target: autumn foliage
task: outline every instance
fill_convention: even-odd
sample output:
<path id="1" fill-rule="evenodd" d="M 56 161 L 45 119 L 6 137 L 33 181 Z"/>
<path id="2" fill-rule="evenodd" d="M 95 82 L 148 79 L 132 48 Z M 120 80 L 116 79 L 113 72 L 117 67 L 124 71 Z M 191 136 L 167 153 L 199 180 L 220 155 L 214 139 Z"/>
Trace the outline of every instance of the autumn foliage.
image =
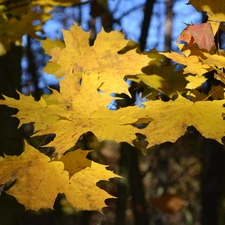
<path id="1" fill-rule="evenodd" d="M 10 156 L 0 157 L 0 185 L 12 180 L 16 183 L 6 192 L 14 197 L 27 209 L 38 210 L 42 208 L 52 208 L 58 193 L 64 193 L 69 203 L 77 210 L 97 210 L 101 212 L 105 204 L 105 199 L 114 197 L 96 186 L 97 181 L 106 180 L 119 176 L 108 170 L 102 165 L 86 159 L 88 151 L 77 150 L 69 151 L 77 142 L 82 135 L 90 131 L 101 141 L 106 140 L 113 140 L 117 142 L 126 142 L 133 145 L 137 133 L 144 134 L 149 147 L 167 142 L 174 142 L 185 133 L 187 127 L 194 126 L 204 137 L 214 139 L 220 143 L 225 135 L 225 103 L 223 89 L 225 82 L 224 66 L 225 62 L 225 53 L 215 45 L 214 38 L 221 25 L 221 21 L 225 21 L 225 14 L 220 13 L 225 9 L 224 1 L 220 1 L 221 5 L 214 10 L 215 4 L 211 1 L 192 0 L 188 2 L 201 11 L 207 11 L 210 20 L 206 23 L 195 25 L 189 25 L 181 33 L 176 41 L 184 41 L 186 44 L 177 44 L 180 52 L 158 52 L 154 50 L 143 53 L 139 52 L 138 45 L 135 49 L 130 41 L 126 40 L 121 32 L 115 31 L 108 33 L 103 30 L 97 35 L 94 45 L 90 46 L 88 41 L 90 33 L 84 31 L 76 23 L 68 30 L 63 31 L 64 41 L 47 39 L 41 42 L 45 52 L 51 57 L 43 71 L 53 74 L 60 80 L 60 91 L 53 90 L 51 95 L 43 95 L 39 101 L 35 101 L 32 96 L 26 96 L 19 92 L 19 100 L 4 96 L 0 103 L 19 110 L 15 115 L 20 121 L 20 126 L 24 124 L 33 123 L 35 136 L 55 134 L 55 139 L 46 146 L 55 146 L 57 157 L 52 159 L 25 143 L 24 152 L 19 156 Z M 107 108 L 111 101 L 116 99 L 110 94 L 114 93 L 131 95 L 128 90 L 129 86 L 125 80 L 131 80 L 138 83 L 151 92 L 146 94 L 148 100 L 144 102 L 142 108 L 138 105 L 112 110 Z M 5 53 L 10 47 L 11 42 L 20 41 L 23 33 L 17 33 L 17 37 L 10 34 L 16 29 L 18 21 L 14 18 L 8 18 L 4 13 L 4 9 L 0 7 L 1 16 L 4 20 L 0 22 L 0 26 L 6 26 L 10 29 L 6 32 L 7 38 L 0 35 L 1 55 Z M 30 21 L 35 20 L 35 11 L 29 10 L 36 5 L 42 5 L 43 1 L 36 0 L 29 4 L 26 13 L 18 12 L 21 20 Z M 200 91 L 202 85 L 208 79 L 205 73 L 212 72 L 220 84 L 212 87 L 208 94 Z M 18 29 L 34 36 L 36 30 L 40 28 L 29 24 L 28 28 Z M 43 13 L 37 16 L 43 22 L 49 18 L 48 9 L 43 3 Z M 55 5 L 69 5 L 73 1 L 48 1 L 52 8 Z M 165 102 L 159 97 L 163 95 L 168 96 L 170 100 Z M 169 59 L 175 63 L 168 66 Z M 183 66 L 177 69 L 178 64 Z"/>

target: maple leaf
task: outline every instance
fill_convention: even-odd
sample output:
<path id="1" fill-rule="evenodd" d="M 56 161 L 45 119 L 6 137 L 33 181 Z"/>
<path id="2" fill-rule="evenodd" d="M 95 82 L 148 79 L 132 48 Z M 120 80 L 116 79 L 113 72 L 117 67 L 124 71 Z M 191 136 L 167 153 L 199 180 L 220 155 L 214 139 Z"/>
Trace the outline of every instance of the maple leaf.
<path id="1" fill-rule="evenodd" d="M 196 56 L 201 59 L 202 58 L 204 58 L 204 53 L 206 53 L 206 50 L 203 50 L 199 49 L 197 45 L 193 45 L 191 46 L 184 44 L 177 44 L 177 46 L 182 53 L 183 54 L 187 57 L 192 56 Z M 210 52 L 210 54 L 215 54 L 216 51 L 213 51 L 216 49 L 212 48 Z"/>
<path id="2" fill-rule="evenodd" d="M 66 151 L 73 147 L 82 134 L 91 131 L 97 136 L 99 140 L 104 140 L 108 139 L 120 142 L 124 141 L 125 142 L 132 143 L 138 128 L 133 127 L 131 124 L 136 121 L 136 118 L 129 117 L 129 114 L 124 114 L 122 110 L 112 111 L 106 108 L 110 101 L 111 97 L 100 93 L 97 91 L 95 82 L 92 81 L 91 77 L 84 75 L 82 81 L 82 85 L 79 84 L 77 78 L 72 74 L 67 74 L 64 80 L 60 80 L 60 93 L 55 91 L 45 100 L 45 96 L 36 103 L 31 96 L 26 96 L 19 94 L 21 99 L 17 100 L 4 96 L 6 100 L 0 100 L 0 104 L 6 104 L 10 107 L 17 108 L 19 111 L 16 116 L 20 119 L 20 126 L 27 123 L 34 122 L 35 132 L 38 131 L 35 135 L 42 135 L 52 133 L 56 134 L 56 136 L 52 142 L 46 146 L 54 146 L 60 157 Z"/>
<path id="3" fill-rule="evenodd" d="M 178 212 L 187 205 L 186 201 L 182 199 L 175 195 L 165 194 L 164 194 L 159 197 L 153 199 L 152 202 L 155 207 L 159 209 L 164 213 L 169 214 L 176 214 Z"/>
<path id="4" fill-rule="evenodd" d="M 49 51 L 53 48 L 55 48 L 55 51 L 57 51 L 57 48 L 60 53 L 61 49 L 65 48 L 65 46 L 64 42 L 61 41 L 57 39 L 56 40 L 46 39 L 45 41 L 41 41 L 42 45 L 42 46 L 45 50 L 45 53 L 49 55 L 51 55 L 51 51 Z M 54 63 L 48 62 L 47 64 L 42 71 L 49 74 L 56 74 L 56 73 L 60 68 L 60 66 L 59 65 Z"/>
<path id="5" fill-rule="evenodd" d="M 224 15 L 225 9 L 225 1 L 221 0 L 218 0 L 215 5 L 215 3 L 214 1 L 208 0 L 191 0 L 187 3 L 190 4 L 191 4 L 199 11 L 203 11 L 207 12 L 208 18 L 210 20 L 214 21 L 218 21 L 222 22 L 225 21 L 225 13 Z"/>
<path id="6" fill-rule="evenodd" d="M 223 98 L 225 98 L 224 93 L 224 87 L 219 85 L 220 86 L 212 86 L 211 89 L 207 95 L 207 98 L 212 97 L 214 101 L 215 100 L 225 99 Z"/>
<path id="7" fill-rule="evenodd" d="M 212 55 L 208 53 L 203 53 L 203 56 L 200 57 L 201 61 L 205 64 L 210 66 L 216 70 L 218 72 L 214 74 L 215 79 L 219 80 L 223 83 L 225 83 L 225 76 L 223 72 L 223 70 L 225 63 L 225 59 L 224 52 L 220 52 L 220 55 L 214 54 Z"/>
<path id="8" fill-rule="evenodd" d="M 60 67 L 56 73 L 54 74 L 59 77 L 71 72 L 79 78 L 83 77 L 84 74 L 91 76 L 94 76 L 99 88 L 106 94 L 111 94 L 112 92 L 129 94 L 128 90 L 128 86 L 124 80 L 125 75 L 134 75 L 141 72 L 141 68 L 147 65 L 150 60 L 146 55 L 137 54 L 135 49 L 129 51 L 124 54 L 119 54 L 118 51 L 125 47 L 129 41 L 125 40 L 123 34 L 117 31 L 114 31 L 107 33 L 103 30 L 99 33 L 95 41 L 94 46 L 89 46 L 88 40 L 89 38 L 89 33 L 82 30 L 78 25 L 74 24 L 69 31 L 64 30 L 63 33 L 66 48 L 61 49 L 57 47 L 50 49 L 50 52 L 52 57 L 50 61 L 49 67 L 53 66 L 55 68 L 60 65 Z"/>
<path id="9" fill-rule="evenodd" d="M 175 52 L 170 52 L 172 53 L 159 53 L 161 54 L 173 60 L 173 61 L 186 66 L 184 69 L 184 74 L 189 74 L 187 73 L 196 74 L 200 76 L 207 72 L 212 70 L 212 67 L 208 65 L 201 62 L 198 56 L 194 55 L 187 56 L 187 55 L 182 55 Z M 187 54 L 187 52 L 185 53 Z"/>
<path id="10" fill-rule="evenodd" d="M 37 133 L 37 135 L 42 135 L 51 133 L 55 133 L 56 135 L 55 139 L 50 143 L 46 146 L 55 146 L 56 150 L 60 156 L 66 151 L 74 145 L 81 135 L 89 131 L 93 132 L 95 134 L 99 141 L 106 140 L 113 140 L 117 142 L 127 142 L 132 144 L 132 140 L 136 138 L 135 133 L 138 133 L 138 128 L 133 127 L 132 124 L 137 120 L 131 117 L 123 111 L 124 109 L 113 111 L 105 108 L 101 108 L 89 114 L 84 113 L 82 114 L 71 111 L 69 115 L 64 114 L 64 117 L 59 117 L 59 119 L 50 124 L 48 121 L 44 123 L 47 128 L 42 130 Z M 56 113 L 57 117 L 59 115 Z"/>
<path id="11" fill-rule="evenodd" d="M 225 84 L 225 73 L 222 72 L 224 71 L 219 71 L 218 69 L 217 73 L 214 73 L 214 78 L 220 81 L 224 84 Z"/>
<path id="12" fill-rule="evenodd" d="M 45 50 L 45 53 L 49 55 L 51 54 L 50 50 L 53 48 L 57 48 L 57 47 L 61 49 L 65 48 L 65 43 L 58 39 L 55 40 L 47 39 L 45 41 L 41 41 L 42 45 L 42 46 Z"/>
<path id="13" fill-rule="evenodd" d="M 92 161 L 91 167 L 87 167 L 81 171 L 77 172 L 76 174 L 72 176 L 70 180 L 70 184 L 66 186 L 64 192 L 69 203 L 77 210 L 96 210 L 102 213 L 102 208 L 107 206 L 104 201 L 109 198 L 115 198 L 96 186 L 96 183 L 101 180 L 105 180 L 107 181 L 112 178 L 121 178 L 121 177 L 106 169 L 107 166 L 101 165 Z"/>
<path id="14" fill-rule="evenodd" d="M 65 184 L 68 183 L 68 173 L 63 170 L 63 163 L 57 162 L 48 162 L 50 161 L 48 157 L 34 149 L 31 146 L 27 145 L 25 151 L 19 156 L 10 156 L 0 157 L 1 173 L 0 179 L 0 183 L 3 184 L 11 180 L 16 179 L 16 183 L 7 193 L 15 197 L 20 203 L 24 205 L 26 209 L 30 209 L 37 210 L 43 207 L 53 208 L 54 201 L 57 195 Z"/>
<path id="15" fill-rule="evenodd" d="M 30 35 L 32 37 L 37 37 L 35 31 L 42 31 L 42 26 L 47 20 L 51 18 L 50 10 L 51 12 L 54 6 L 70 6 L 74 4 L 78 4 L 82 2 L 79 0 L 65 0 L 67 1 L 61 0 L 33 0 L 31 1 L 21 0 L 19 1 L 0 1 L 1 4 L 0 13 L 1 20 L 0 25 L 0 55 L 4 55 L 10 48 L 10 44 L 15 42 L 20 43 L 22 37 L 25 33 Z M 40 21 L 40 23 L 35 25 L 32 24 L 33 21 Z M 38 5 L 38 10 L 36 9 Z"/>
<path id="16" fill-rule="evenodd" d="M 3 20 L 1 20 L 0 27 L 0 42 L 2 46 L 1 48 L 0 55 L 2 55 L 6 53 L 6 51 L 10 49 L 10 47 L 11 43 L 15 43 L 16 41 L 21 42 L 21 39 L 24 34 L 25 30 L 27 32 L 26 33 L 33 37 L 37 37 L 35 33 L 36 31 L 40 31 L 41 29 L 41 25 L 52 16 L 48 14 L 41 14 L 34 10 L 30 10 L 26 9 L 27 10 L 22 13 L 21 14 L 20 19 L 16 18 L 19 16 L 16 16 L 11 18 L 7 18 L 5 15 Z M 33 26 L 32 22 L 35 20 L 41 20 L 40 24 Z"/>
<path id="17" fill-rule="evenodd" d="M 219 141 L 224 135 L 224 121 L 222 115 L 224 112 L 222 105 L 225 101 L 201 102 L 193 103 L 180 96 L 176 101 L 165 102 L 159 101 L 152 101 L 144 103 L 146 106 L 145 110 L 137 107 L 130 107 L 124 108 L 114 111 L 109 110 L 102 106 L 101 97 L 104 103 L 104 94 L 94 93 L 91 90 L 94 84 L 93 82 L 88 84 L 88 79 L 84 79 L 83 83 L 76 90 L 76 85 L 72 89 L 69 85 L 66 90 L 66 85 L 72 83 L 71 76 L 67 75 L 62 82 L 62 93 L 53 92 L 52 97 L 53 101 L 46 101 L 42 98 L 39 102 L 35 102 L 32 97 L 20 95 L 20 100 L 16 100 L 5 96 L 5 100 L 1 100 L 0 104 L 6 104 L 11 107 L 20 109 L 16 116 L 20 119 L 20 124 L 34 122 L 35 130 L 41 130 L 34 135 L 42 135 L 52 133 L 56 134 L 55 139 L 46 146 L 54 146 L 60 157 L 66 151 L 74 145 L 81 135 L 89 131 L 93 132 L 99 140 L 113 140 L 117 142 L 126 142 L 131 144 L 136 137 L 135 133 L 141 133 L 145 135 L 151 146 L 169 141 L 175 142 L 185 131 L 188 126 L 195 126 L 205 137 L 215 139 Z M 82 98 L 85 93 L 87 99 L 91 96 L 93 100 L 100 99 L 94 104 L 90 103 L 93 108 L 85 101 Z M 136 126 L 143 123 L 149 125 L 140 131 Z M 65 97 L 68 93 L 69 102 Z M 85 87 L 85 92 L 81 92 L 83 87 Z"/>
<path id="18" fill-rule="evenodd" d="M 194 76 L 190 75 L 185 78 L 189 83 L 186 85 L 187 90 L 188 89 L 195 89 L 200 86 L 205 82 L 206 82 L 207 79 L 203 76 Z"/>
<path id="19" fill-rule="evenodd" d="M 210 23 L 203 23 L 201 24 L 195 25 L 191 25 L 184 29 L 181 33 L 177 40 L 177 42 L 181 41 L 182 40 L 186 42 L 191 46 L 193 46 L 193 44 L 197 44 L 200 49 L 205 49 L 209 51 L 210 51 L 215 44 L 214 41 L 214 36 L 212 28 Z"/>
<path id="20" fill-rule="evenodd" d="M 143 71 L 147 74 L 141 74 L 136 76 L 147 85 L 159 91 L 160 92 L 170 96 L 176 92 L 177 91 L 181 92 L 185 90 L 185 86 L 187 82 L 184 75 L 182 70 L 178 71 L 174 71 L 176 66 L 172 65 L 171 66 L 159 67 L 154 66 L 150 66 Z"/>
<path id="21" fill-rule="evenodd" d="M 166 57 L 162 55 L 155 49 L 152 49 L 148 52 L 147 53 L 148 57 L 152 60 L 149 63 L 149 65 L 160 66 L 166 66 L 168 63 Z"/>
<path id="22" fill-rule="evenodd" d="M 77 150 L 69 152 L 64 155 L 59 159 L 58 158 L 58 157 L 54 159 L 54 160 L 63 162 L 64 166 L 64 169 L 69 172 L 69 175 L 72 176 L 76 173 L 86 168 L 91 166 L 92 161 L 87 159 L 86 157 L 89 152 L 93 152 L 90 150 L 85 150 L 77 149 Z"/>
<path id="23" fill-rule="evenodd" d="M 197 91 L 199 90 L 192 90 L 188 93 L 187 94 L 187 95 L 192 97 L 192 101 L 196 102 L 197 101 L 204 101 L 210 98 L 212 98 L 214 100 L 218 100 L 223 99 L 225 98 L 224 93 L 224 88 L 222 86 L 218 85 L 219 86 L 212 86 L 210 91 L 208 92 L 210 93 L 205 94 L 202 92 Z"/>
<path id="24" fill-rule="evenodd" d="M 70 204 L 77 210 L 97 210 L 102 212 L 102 208 L 106 206 L 104 202 L 106 198 L 114 198 L 112 196 L 96 186 L 96 183 L 101 180 L 108 180 L 114 177 L 120 177 L 110 171 L 106 170 L 106 166 L 98 164 L 86 159 L 86 156 L 88 152 L 75 154 L 81 164 L 85 160 L 90 161 L 90 165 L 85 164 L 82 166 L 79 164 L 72 165 L 75 169 L 76 165 L 78 168 L 70 179 L 68 172 L 64 170 L 64 166 L 62 162 L 58 161 L 51 161 L 48 157 L 26 144 L 24 152 L 19 156 L 10 156 L 0 157 L 1 174 L 0 179 L 0 184 L 4 184 L 10 180 L 16 180 L 16 183 L 6 192 L 16 198 L 18 202 L 24 205 L 26 210 L 38 210 L 41 208 L 49 208 L 53 209 L 53 206 L 58 193 L 64 193 Z"/>
<path id="25" fill-rule="evenodd" d="M 147 107 L 133 110 L 133 114 L 136 114 L 137 118 L 144 119 L 152 118 L 152 120 L 145 129 L 142 129 L 140 133 L 144 134 L 150 146 L 163 143 L 168 141 L 175 142 L 178 138 L 184 134 L 188 126 L 193 126 L 205 137 L 214 139 L 221 143 L 222 143 L 221 139 L 225 134 L 225 122 L 224 118 L 225 109 L 223 106 L 225 100 L 214 101 L 192 102 L 179 95 L 175 101 L 164 102 L 160 101 L 151 101 L 142 103 Z"/>
<path id="26" fill-rule="evenodd" d="M 206 64 L 215 67 L 213 68 L 217 67 L 222 68 L 225 66 L 225 57 L 224 55 L 220 55 L 214 54 L 213 55 L 208 53 L 204 53 L 202 54 L 206 57 L 201 57 L 202 62 Z"/>

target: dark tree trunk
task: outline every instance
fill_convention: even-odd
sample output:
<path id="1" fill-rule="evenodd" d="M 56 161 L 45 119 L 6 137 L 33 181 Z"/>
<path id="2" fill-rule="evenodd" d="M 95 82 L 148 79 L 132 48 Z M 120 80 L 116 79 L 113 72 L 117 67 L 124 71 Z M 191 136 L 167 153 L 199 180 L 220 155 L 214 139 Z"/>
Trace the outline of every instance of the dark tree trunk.
<path id="1" fill-rule="evenodd" d="M 21 68 L 21 64 L 22 48 L 20 47 L 12 46 L 11 50 L 5 55 L 0 57 L 0 94 L 19 99 L 18 98 L 18 94 L 15 90 L 20 90 Z M 0 155 L 6 154 L 11 155 L 20 155 L 23 150 L 23 143 L 22 132 L 16 128 L 19 126 L 19 121 L 17 118 L 13 118 L 10 116 L 18 111 L 15 109 L 9 108 L 4 105 L 0 105 Z"/>
<path id="2" fill-rule="evenodd" d="M 147 211 L 147 208 L 145 200 L 144 189 L 142 181 L 142 176 L 141 176 L 138 164 L 138 158 L 139 150 L 133 147 L 126 143 L 122 143 L 121 151 L 120 168 L 120 175 L 124 177 L 127 180 L 121 179 L 120 183 L 118 187 L 119 197 L 118 195 L 117 213 L 116 224 L 125 224 L 125 214 L 127 199 L 130 194 L 132 201 L 132 206 L 135 223 L 135 225 L 149 225 L 149 219 Z"/>
<path id="3" fill-rule="evenodd" d="M 202 225 L 220 225 L 224 224 L 222 220 L 223 215 L 221 214 L 223 195 L 224 191 L 225 165 L 225 155 L 224 146 L 215 141 L 210 139 L 206 139 L 203 154 L 203 165 L 202 188 Z"/>
<path id="4" fill-rule="evenodd" d="M 144 18 L 142 26 L 141 34 L 139 42 L 140 42 L 140 47 L 141 51 L 144 51 L 146 46 L 146 41 L 148 36 L 148 32 L 150 24 L 152 14 L 153 10 L 153 5 L 154 7 L 155 0 L 146 0 L 145 9 L 145 10 Z"/>

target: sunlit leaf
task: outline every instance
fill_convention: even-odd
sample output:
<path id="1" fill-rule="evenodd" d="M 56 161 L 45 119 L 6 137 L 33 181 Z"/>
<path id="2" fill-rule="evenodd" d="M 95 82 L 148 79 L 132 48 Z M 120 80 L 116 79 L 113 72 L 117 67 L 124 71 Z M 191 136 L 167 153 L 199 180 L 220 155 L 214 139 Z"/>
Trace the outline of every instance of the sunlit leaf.
<path id="1" fill-rule="evenodd" d="M 129 96 L 128 86 L 124 80 L 125 75 L 134 75 L 141 72 L 141 68 L 148 65 L 150 59 L 145 55 L 137 54 L 135 49 L 129 51 L 124 54 L 118 54 L 119 50 L 120 50 L 127 45 L 128 41 L 124 39 L 124 35 L 117 31 L 113 31 L 107 34 L 103 29 L 98 35 L 93 46 L 89 46 L 88 39 L 89 41 L 89 33 L 84 31 L 79 26 L 75 25 L 68 31 L 64 30 L 63 33 L 66 47 L 62 49 L 58 47 L 53 48 L 49 50 L 52 57 L 50 61 L 49 67 L 56 64 L 60 66 L 60 68 L 55 74 L 59 77 L 71 72 L 80 79 L 84 74 L 86 75 L 95 77 L 95 82 L 104 93 L 111 94 L 112 92 L 121 93 L 127 93 Z"/>
<path id="2" fill-rule="evenodd" d="M 0 157 L 1 174 L 0 179 L 0 184 L 3 184 L 10 180 L 16 180 L 16 183 L 6 192 L 15 197 L 20 203 L 24 205 L 26 209 L 37 210 L 41 208 L 53 208 L 54 203 L 58 193 L 64 193 L 66 196 L 70 204 L 77 210 L 96 210 L 101 212 L 102 208 L 106 206 L 104 202 L 106 198 L 111 198 L 113 197 L 95 185 L 100 180 L 108 180 L 114 177 L 119 177 L 110 171 L 106 170 L 105 166 L 98 164 L 86 159 L 86 154 L 75 155 L 80 164 L 76 165 L 81 169 L 73 171 L 73 175 L 69 180 L 69 175 L 67 171 L 65 171 L 63 163 L 59 161 L 51 161 L 48 157 L 26 144 L 25 151 L 19 156 L 10 156 Z M 89 161 L 89 165 L 88 163 L 82 165 L 82 161 Z"/>

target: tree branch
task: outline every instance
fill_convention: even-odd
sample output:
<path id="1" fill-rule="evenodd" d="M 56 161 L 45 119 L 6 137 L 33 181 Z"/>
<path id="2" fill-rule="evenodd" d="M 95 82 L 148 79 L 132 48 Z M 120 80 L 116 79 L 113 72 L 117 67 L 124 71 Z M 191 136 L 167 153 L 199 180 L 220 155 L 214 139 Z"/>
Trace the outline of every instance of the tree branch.
<path id="1" fill-rule="evenodd" d="M 140 47 L 141 51 L 144 51 L 146 44 L 146 40 L 148 35 L 148 31 L 150 23 L 151 16 L 153 11 L 153 7 L 155 2 L 155 0 L 146 0 L 145 9 L 145 13 L 143 23 L 141 34 L 139 41 L 140 43 Z"/>

